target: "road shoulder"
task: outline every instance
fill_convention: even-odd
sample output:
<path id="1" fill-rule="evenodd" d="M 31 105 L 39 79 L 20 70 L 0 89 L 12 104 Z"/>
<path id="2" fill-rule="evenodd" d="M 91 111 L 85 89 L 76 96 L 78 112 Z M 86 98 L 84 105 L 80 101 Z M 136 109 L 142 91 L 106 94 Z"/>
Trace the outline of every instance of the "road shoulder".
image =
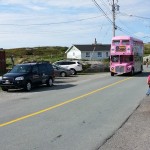
<path id="1" fill-rule="evenodd" d="M 150 96 L 148 96 L 143 99 L 140 105 L 134 112 L 120 129 L 116 131 L 116 133 L 102 145 L 99 149 L 100 150 L 148 150 L 150 146 L 150 106 Z"/>

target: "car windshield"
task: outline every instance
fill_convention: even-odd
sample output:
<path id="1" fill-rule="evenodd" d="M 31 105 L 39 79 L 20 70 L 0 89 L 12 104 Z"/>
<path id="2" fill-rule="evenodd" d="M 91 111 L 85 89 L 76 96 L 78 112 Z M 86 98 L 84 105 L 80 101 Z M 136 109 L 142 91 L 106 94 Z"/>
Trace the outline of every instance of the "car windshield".
<path id="1" fill-rule="evenodd" d="M 31 68 L 31 66 L 29 65 L 18 65 L 14 66 L 12 70 L 11 69 L 10 73 L 26 73 L 30 72 Z"/>

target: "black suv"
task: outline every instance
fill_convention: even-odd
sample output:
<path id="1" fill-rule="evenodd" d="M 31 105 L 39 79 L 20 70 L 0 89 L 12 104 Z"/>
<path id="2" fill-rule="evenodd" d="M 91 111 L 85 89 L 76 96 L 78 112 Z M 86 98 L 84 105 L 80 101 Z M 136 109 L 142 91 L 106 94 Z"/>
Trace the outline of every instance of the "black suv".
<path id="1" fill-rule="evenodd" d="M 51 86 L 53 85 L 54 79 L 55 78 L 54 74 L 54 70 L 51 64 L 47 62 L 35 62 L 33 63 L 29 63 L 19 64 L 15 66 L 7 73 L 2 76 L 1 87 L 3 91 L 7 91 L 10 89 L 18 89 L 22 88 L 27 91 L 30 91 L 32 88 L 32 86 L 43 84 L 45 84 L 50 87 Z"/>

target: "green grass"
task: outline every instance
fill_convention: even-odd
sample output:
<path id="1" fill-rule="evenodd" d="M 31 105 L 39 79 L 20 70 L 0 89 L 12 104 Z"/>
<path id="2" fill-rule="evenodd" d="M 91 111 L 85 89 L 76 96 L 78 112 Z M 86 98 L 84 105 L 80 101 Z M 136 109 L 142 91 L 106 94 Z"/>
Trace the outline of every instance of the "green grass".
<path id="1" fill-rule="evenodd" d="M 57 46 L 53 47 L 41 47 L 29 48 L 25 48 L 9 49 L 5 50 L 6 58 L 6 65 L 8 69 L 12 68 L 11 56 L 13 56 L 14 60 L 14 64 L 17 64 L 28 61 L 48 61 L 52 63 L 58 60 L 65 59 L 66 59 L 66 56 L 65 51 L 69 48 L 67 47 L 60 47 Z"/>

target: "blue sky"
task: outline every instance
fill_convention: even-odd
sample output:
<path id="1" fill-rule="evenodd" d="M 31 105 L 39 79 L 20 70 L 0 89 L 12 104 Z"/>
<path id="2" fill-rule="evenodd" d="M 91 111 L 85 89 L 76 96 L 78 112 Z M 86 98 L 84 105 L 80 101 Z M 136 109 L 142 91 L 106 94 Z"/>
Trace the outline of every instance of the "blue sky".
<path id="1" fill-rule="evenodd" d="M 112 33 L 112 24 L 104 15 L 94 4 L 93 0 L 0 0 L 0 47 L 3 48 L 33 47 L 40 46 L 65 46 L 69 47 L 73 44 L 93 44 L 96 37 L 98 43 L 107 44 L 111 43 Z M 120 7 L 119 11 L 116 11 L 116 25 L 119 27 L 116 31 L 116 35 L 129 35 L 143 40 L 145 43 L 150 42 L 150 13 L 149 8 L 150 4 L 150 0 L 118 0 L 114 0 Z M 106 14 L 112 21 L 112 17 L 111 6 L 112 0 L 95 0 Z"/>

